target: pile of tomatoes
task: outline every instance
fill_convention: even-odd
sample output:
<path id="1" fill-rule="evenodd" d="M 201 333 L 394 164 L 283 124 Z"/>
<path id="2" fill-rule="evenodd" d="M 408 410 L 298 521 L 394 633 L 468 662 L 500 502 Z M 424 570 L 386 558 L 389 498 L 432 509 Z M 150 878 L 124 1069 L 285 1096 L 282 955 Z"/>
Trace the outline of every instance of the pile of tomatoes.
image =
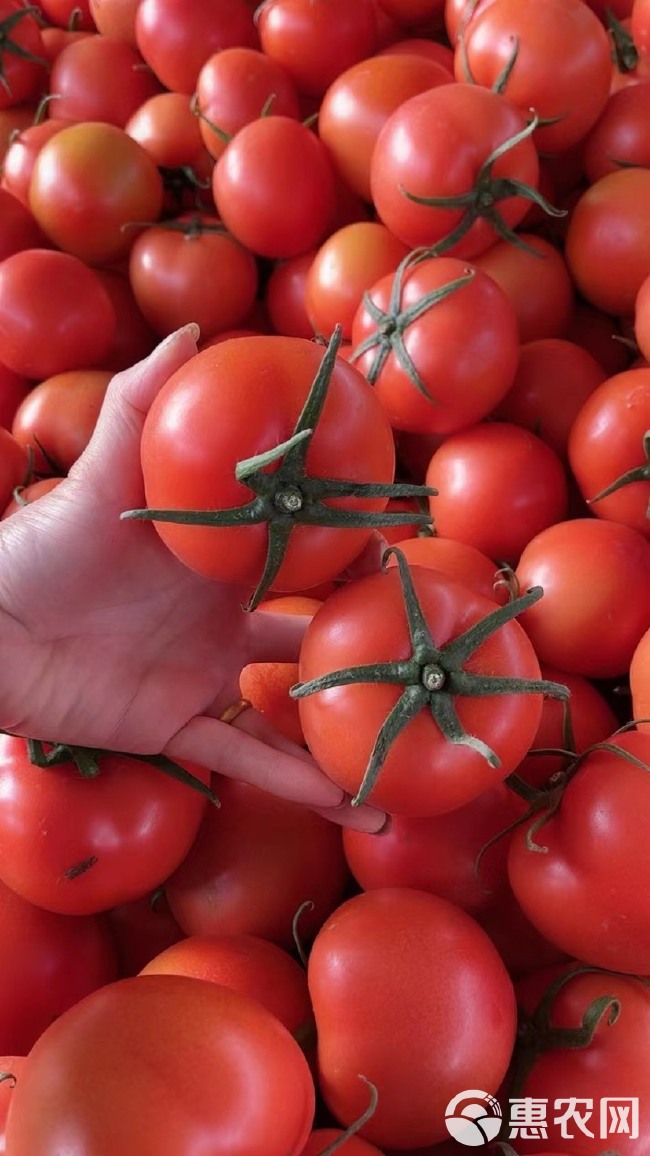
<path id="1" fill-rule="evenodd" d="M 106 752 L 88 778 L 88 752 L 0 736 L 0 1145 L 7 1156 L 357 1156 L 450 1153 L 446 1111 L 459 1093 L 499 1098 L 505 1119 L 501 1136 L 522 1153 L 650 1153 L 650 840 L 650 0 L 262 0 L 68 0 L 0 0 L 0 502 L 8 518 L 61 482 L 89 442 L 110 380 L 187 322 L 200 324 L 200 352 L 169 379 L 148 413 L 141 446 L 147 507 L 123 516 L 151 520 L 167 547 L 195 573 L 250 589 L 247 612 L 300 614 L 308 620 L 299 663 L 253 663 L 241 672 L 241 694 L 353 798 L 389 813 L 381 835 L 340 828 L 306 808 L 191 765 L 188 785 L 140 758 Z M 638 1128 L 598 1113 L 598 1103 L 616 1096 L 638 1105 Z M 544 1125 L 509 1128 L 510 1105 L 547 1107 Z M 553 1104 L 597 1105 L 569 1131 Z M 115 836 L 98 863 L 92 834 L 108 825 Z M 381 533 L 382 562 L 353 567 Z"/>

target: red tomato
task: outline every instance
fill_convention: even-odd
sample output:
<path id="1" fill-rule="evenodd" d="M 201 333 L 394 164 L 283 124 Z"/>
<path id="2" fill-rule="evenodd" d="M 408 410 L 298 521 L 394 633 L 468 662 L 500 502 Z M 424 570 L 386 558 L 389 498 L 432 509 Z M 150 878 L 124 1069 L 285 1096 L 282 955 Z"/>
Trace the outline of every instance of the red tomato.
<path id="1" fill-rule="evenodd" d="M 34 239 L 27 244 L 19 246 L 23 248 L 37 247 L 44 240 L 29 209 L 29 188 L 35 159 L 42 146 L 62 128 L 68 127 L 68 121 L 54 118 L 30 126 L 18 134 L 9 145 L 3 162 L 1 183 L 2 187 L 12 194 L 29 212 L 29 219 L 31 223 L 31 234 Z M 10 207 L 3 196 L 3 205 L 7 203 L 7 212 Z"/>
<path id="2" fill-rule="evenodd" d="M 641 638 L 633 654 L 629 672 L 630 688 L 632 699 L 632 717 L 638 721 L 638 729 L 647 730 L 650 724 L 650 628 Z"/>
<path id="3" fill-rule="evenodd" d="M 631 32 L 633 40 L 640 51 L 644 56 L 650 53 L 650 3 L 646 0 L 634 0 L 631 12 Z"/>
<path id="4" fill-rule="evenodd" d="M 63 479 L 59 477 L 47 477 L 25 486 L 20 486 L 14 489 L 14 497 L 9 501 L 0 517 L 0 520 L 4 520 L 16 513 L 26 505 L 38 499 L 48 493 L 58 485 Z"/>
<path id="5" fill-rule="evenodd" d="M 519 136 L 526 129 L 526 117 L 498 94 L 478 86 L 456 83 L 440 85 L 406 101 L 388 118 L 377 139 L 371 163 L 371 191 L 379 217 L 392 232 L 410 246 L 433 246 L 463 258 L 477 257 L 524 218 L 529 202 L 506 183 L 511 180 L 536 189 L 539 173 L 538 155 L 529 135 L 492 161 L 493 152 Z M 458 198 L 457 207 L 445 207 L 432 203 L 439 198 Z M 418 203 L 412 197 L 431 199 L 432 204 Z"/>
<path id="6" fill-rule="evenodd" d="M 116 322 L 115 313 L 107 293 L 93 271 L 72 255 L 47 249 L 30 249 L 15 254 L 0 264 L 0 360 L 11 370 L 31 378 L 44 378 L 66 371 L 96 365 L 108 352 L 114 340 Z"/>
<path id="7" fill-rule="evenodd" d="M 288 117 L 271 116 L 260 118 L 244 126 L 233 138 L 215 166 L 213 177 L 213 193 L 218 215 L 232 235 L 255 254 L 273 258 L 297 256 L 318 245 L 324 234 L 334 211 L 335 193 L 334 173 L 326 148 L 305 124 Z"/>
<path id="8" fill-rule="evenodd" d="M 650 972 L 649 892 L 650 858 L 645 819 L 650 782 L 646 768 L 650 757 L 650 733 L 633 731 L 609 737 L 606 750 L 594 750 L 586 756 L 564 790 L 559 807 L 539 812 L 544 823 L 527 839 L 530 821 L 512 837 L 508 868 L 512 888 L 525 913 L 545 937 L 571 955 L 596 966 L 645 975 Z M 624 757 L 625 753 L 642 762 L 642 767 Z"/>
<path id="9" fill-rule="evenodd" d="M 65 474 L 85 449 L 94 430 L 112 373 L 110 370 L 76 370 L 48 377 L 33 388 L 18 407 L 12 425 L 12 432 L 20 444 L 30 448 L 39 471 Z"/>
<path id="10" fill-rule="evenodd" d="M 320 1128 L 312 1131 L 306 1145 L 299 1156 L 322 1156 L 327 1150 L 330 1145 L 336 1141 L 340 1141 L 345 1134 L 339 1129 L 331 1128 Z M 379 1148 L 354 1135 L 339 1145 L 335 1151 L 342 1151 L 345 1156 L 382 1156 Z"/>
<path id="11" fill-rule="evenodd" d="M 53 1020 L 91 992 L 116 979 L 117 969 L 114 949 L 107 923 L 99 916 L 70 917 L 45 911 L 25 901 L 0 882 L 0 933 L 3 943 L 11 947 L 0 952 L 0 1051 L 6 1054 L 26 1054 Z"/>
<path id="12" fill-rule="evenodd" d="M 105 910 L 148 893 L 176 869 L 190 850 L 207 805 L 204 795 L 137 758 L 108 754 L 100 759 L 98 776 L 85 780 L 71 760 L 45 769 L 31 764 L 25 740 L 2 734 L 0 738 L 0 878 L 18 894 L 41 908 L 62 914 L 85 915 Z M 192 772 L 206 785 L 208 773 L 192 767 Z"/>
<path id="13" fill-rule="evenodd" d="M 411 566 L 425 567 L 440 571 L 455 581 L 471 587 L 476 592 L 489 599 L 499 602 L 507 600 L 500 596 L 499 573 L 493 560 L 474 547 L 452 538 L 444 538 L 434 535 L 410 538 L 394 542 Z M 388 568 L 397 564 L 394 556 L 388 559 Z"/>
<path id="14" fill-rule="evenodd" d="M 6 1150 L 6 1122 L 13 1091 L 22 1073 L 25 1062 L 25 1057 L 19 1056 L 1 1056 L 0 1061 L 0 1153 L 5 1156 Z"/>
<path id="15" fill-rule="evenodd" d="M 583 149 L 584 166 L 589 182 L 593 183 L 608 173 L 618 171 L 622 165 L 636 165 L 646 168 L 650 167 L 650 87 L 646 84 L 629 86 L 611 95 L 598 121 L 584 142 Z"/>
<path id="16" fill-rule="evenodd" d="M 395 429 L 424 433 L 453 433 L 484 418 L 509 390 L 516 370 L 519 348 L 515 310 L 500 287 L 486 274 L 452 257 L 437 257 L 399 269 L 376 282 L 362 300 L 352 323 L 353 361 L 372 383 Z"/>
<path id="17" fill-rule="evenodd" d="M 197 838 L 184 863 L 165 884 L 171 910 L 188 935 L 250 934 L 269 940 L 290 951 L 293 947 L 292 921 L 299 907 L 308 899 L 314 903 L 313 911 L 306 911 L 300 922 L 301 936 L 309 941 L 340 900 L 348 880 L 339 827 L 299 805 L 282 800 L 244 783 L 223 778 L 213 783 L 222 808 L 208 808 Z"/>
<path id="18" fill-rule="evenodd" d="M 301 684 L 350 668 L 357 674 L 306 696 L 299 690 L 302 727 L 310 750 L 328 776 L 351 795 L 356 795 L 371 770 L 369 801 L 393 814 L 422 817 L 444 814 L 466 804 L 503 779 L 527 753 L 539 724 L 542 695 L 535 693 L 512 693 L 487 696 L 476 692 L 483 674 L 538 680 L 539 667 L 529 639 L 516 621 L 503 624 L 471 653 L 454 657 L 454 642 L 498 609 L 495 603 L 436 571 L 415 566 L 410 575 L 433 646 L 422 641 L 421 658 L 413 659 L 402 584 L 396 568 L 349 583 L 330 597 L 307 628 L 300 655 Z M 396 662 L 402 664 L 382 681 L 364 673 L 379 663 L 379 673 Z M 469 735 L 477 737 L 492 751 L 488 762 L 486 747 L 469 746 Z M 386 727 L 389 716 L 396 725 L 392 740 Z"/>
<path id="19" fill-rule="evenodd" d="M 290 696 L 290 689 L 298 680 L 298 664 L 291 662 L 258 662 L 249 664 L 242 668 L 239 678 L 239 687 L 242 697 L 251 703 L 254 709 L 264 716 L 276 730 L 299 745 L 304 745 L 304 738 L 300 721 L 298 704 Z"/>
<path id="20" fill-rule="evenodd" d="M 144 63 L 138 51 L 121 39 L 95 34 L 75 41 L 61 51 L 54 62 L 50 76 L 50 93 L 56 97 L 56 117 L 78 122 L 99 121 L 123 127 L 142 103 L 160 91 L 159 83 Z"/>
<path id="21" fill-rule="evenodd" d="M 542 238 L 522 231 L 518 236 L 520 241 L 536 250 L 532 254 L 519 245 L 505 241 L 497 243 L 476 259 L 475 266 L 488 274 L 504 291 L 514 307 L 517 317 L 520 341 L 526 343 L 563 334 L 570 320 L 574 302 L 574 291 L 566 264 L 558 249 Z"/>
<path id="22" fill-rule="evenodd" d="M 258 283 L 258 270 L 252 254 L 231 237 L 216 218 L 203 217 L 198 214 L 168 221 L 144 230 L 134 242 L 129 259 L 129 279 L 136 301 L 145 319 L 157 334 L 164 337 L 192 320 L 198 324 L 204 340 L 220 331 L 235 327 L 244 321 L 255 301 Z"/>
<path id="23" fill-rule="evenodd" d="M 4 427 L 0 427 L 0 508 L 4 509 L 9 501 L 15 488 L 25 483 L 29 468 L 29 461 L 24 448 L 16 438 Z"/>
<path id="24" fill-rule="evenodd" d="M 140 145 L 117 126 L 99 123 L 80 123 L 64 129 L 44 145 L 35 160 L 30 187 L 30 207 L 38 224 L 55 245 L 91 264 L 107 263 L 127 254 L 138 232 L 131 226 L 157 220 L 163 201 L 162 178 L 154 162 Z"/>
<path id="25" fill-rule="evenodd" d="M 35 17 L 33 7 L 24 5 L 18 0 L 0 0 L 0 73 L 2 80 L 0 87 L 0 109 L 8 108 L 37 98 L 46 85 L 46 64 L 39 25 Z"/>
<path id="26" fill-rule="evenodd" d="M 202 138 L 198 120 L 192 111 L 188 97 L 181 93 L 166 92 L 158 93 L 141 103 L 125 124 L 125 132 L 139 143 L 152 157 L 158 166 L 172 168 L 190 166 L 197 177 L 202 176 L 204 169 L 211 174 L 211 165 Z"/>
<path id="27" fill-rule="evenodd" d="M 0 363 L 0 426 L 8 430 L 10 429 L 17 409 L 21 402 L 27 394 L 31 386 L 31 382 L 23 375 L 15 373 Z"/>
<path id="28" fill-rule="evenodd" d="M 172 915 L 162 888 L 157 888 L 155 892 L 111 909 L 106 915 L 116 947 L 119 963 L 119 977 L 124 978 L 135 975 L 158 954 L 183 938 L 184 934 Z"/>
<path id="29" fill-rule="evenodd" d="M 430 499 L 437 534 L 470 544 L 488 556 L 502 562 L 514 563 L 530 540 L 544 529 L 560 521 L 566 516 L 568 505 L 567 479 L 562 462 L 548 445 L 529 431 L 507 423 L 487 422 L 453 434 L 434 453 L 427 471 L 427 484 L 438 490 L 438 496 Z"/>
<path id="30" fill-rule="evenodd" d="M 278 115 L 300 119 L 300 104 L 297 92 L 290 74 L 282 65 L 256 49 L 240 47 L 223 49 L 208 58 L 201 69 L 196 84 L 196 110 L 200 135 L 213 157 L 218 158 L 224 151 L 229 139 L 247 124 L 264 115 Z"/>
<path id="31" fill-rule="evenodd" d="M 631 359 L 629 350 L 620 339 L 622 331 L 613 317 L 581 301 L 577 301 L 566 334 L 567 339 L 579 345 L 593 356 L 608 376 L 621 372 L 629 366 Z"/>
<path id="32" fill-rule="evenodd" d="M 316 253 L 315 249 L 307 252 L 275 263 L 266 283 L 264 299 L 273 331 L 278 335 L 312 339 L 315 335 L 314 328 L 308 317 L 305 298 L 307 278 Z"/>
<path id="33" fill-rule="evenodd" d="M 554 121 L 535 130 L 535 141 L 540 151 L 551 153 L 564 151 L 580 141 L 594 124 L 607 103 L 611 77 L 610 41 L 602 23 L 582 0 L 547 0 L 541 5 L 522 5 L 519 0 L 495 0 L 473 16 L 456 50 L 455 71 L 458 80 L 472 80 L 488 89 L 497 86 L 525 116 L 533 108 L 542 121 Z M 504 70 L 514 61 L 504 84 Z"/>
<path id="34" fill-rule="evenodd" d="M 544 588 L 544 599 L 524 613 L 522 623 L 540 659 L 564 670 L 596 678 L 618 677 L 626 672 L 638 641 L 650 624 L 650 545 L 638 531 L 615 522 L 593 518 L 560 522 L 537 535 L 523 551 L 516 572 L 522 590 L 538 584 Z"/>
<path id="35" fill-rule="evenodd" d="M 634 333 L 640 352 L 649 361 L 650 359 L 650 272 L 640 286 L 635 302 L 634 327 Z"/>
<path id="36" fill-rule="evenodd" d="M 338 908 L 318 934 L 309 958 L 308 980 L 318 1031 L 319 1083 L 327 1106 L 344 1126 L 358 1118 L 367 1106 L 367 1088 L 359 1078 L 360 1072 L 378 1088 L 378 1106 L 360 1134 L 381 1146 L 414 1147 L 441 1140 L 447 1135 L 444 1116 L 446 1105 L 459 1088 L 477 1085 L 494 1094 L 509 1064 L 515 1033 L 515 1004 L 512 986 L 499 956 L 477 924 L 461 910 L 435 896 L 416 890 L 396 888 L 373 891 L 354 897 Z"/>
<path id="37" fill-rule="evenodd" d="M 525 916 L 511 891 L 508 891 L 497 903 L 477 913 L 476 917 L 478 922 L 498 951 L 510 975 L 514 978 L 536 971 L 541 967 L 558 963 L 566 959 L 566 955 L 554 945 L 549 943 Z"/>
<path id="38" fill-rule="evenodd" d="M 372 200 L 370 180 L 372 154 L 380 131 L 390 115 L 408 99 L 437 85 L 449 83 L 452 78 L 446 68 L 438 62 L 419 56 L 379 56 L 370 57 L 340 72 L 325 93 L 318 114 L 318 129 L 320 138 L 328 148 L 336 169 L 345 183 L 367 201 Z"/>
<path id="39" fill-rule="evenodd" d="M 650 425 L 650 368 L 630 370 L 606 380 L 587 398 L 572 426 L 568 448 L 570 465 L 583 495 L 595 516 L 628 525 L 650 538 L 650 449 L 646 441 Z M 597 496 L 616 485 L 619 481 L 623 483 L 607 496 Z"/>
<path id="40" fill-rule="evenodd" d="M 377 28 L 372 0 L 355 0 L 354 5 L 345 0 L 329 0 L 325 5 L 306 0 L 269 0 L 259 7 L 257 25 L 263 52 L 286 69 L 300 92 L 308 95 L 321 96 L 340 73 L 359 61 L 371 56 L 376 46 Z"/>
<path id="41" fill-rule="evenodd" d="M 47 20 L 63 29 L 72 28 L 89 32 L 95 32 L 96 28 L 90 12 L 89 0 L 49 0 L 41 0 L 39 6 Z"/>
<path id="42" fill-rule="evenodd" d="M 89 8 L 97 30 L 104 35 L 117 37 L 134 46 L 136 45 L 135 19 L 140 0 L 89 0 Z"/>
<path id="43" fill-rule="evenodd" d="M 275 944 L 259 937 L 241 934 L 225 934 L 209 936 L 191 936 L 165 949 L 144 967 L 141 975 L 183 975 L 221 985 L 255 999 L 265 1007 L 295 1036 L 305 1031 L 313 1017 L 305 972 L 302 966 L 286 952 Z"/>
<path id="44" fill-rule="evenodd" d="M 157 343 L 157 337 L 148 324 L 137 304 L 127 276 L 113 269 L 96 269 L 97 275 L 108 294 L 114 309 L 117 323 L 115 337 L 112 346 L 100 366 L 115 372 L 131 367 L 150 353 Z"/>
<path id="45" fill-rule="evenodd" d="M 0 262 L 13 255 L 23 250 L 36 248 L 42 245 L 44 238 L 32 214 L 16 195 L 6 188 L 0 188 Z"/>
<path id="46" fill-rule="evenodd" d="M 191 95 L 195 91 L 199 72 L 210 56 L 221 50 L 237 46 L 256 48 L 258 41 L 252 11 L 243 0 L 220 0 L 216 5 L 209 0 L 142 0 L 137 10 L 135 24 L 137 45 L 146 62 L 165 88 Z"/>
<path id="47" fill-rule="evenodd" d="M 565 253 L 568 266 L 578 289 L 589 303 L 606 312 L 619 316 L 633 312 L 637 293 L 650 269 L 650 232 L 647 228 L 645 206 L 650 198 L 650 169 L 631 167 L 611 172 L 597 181 L 584 192 L 573 208 L 568 227 Z"/>
<path id="48" fill-rule="evenodd" d="M 14 1093 L 7 1133 L 9 1150 L 16 1156 L 51 1156 L 65 1148 L 70 1156 L 99 1156 L 109 1142 L 115 1152 L 143 1152 L 155 1145 L 156 1156 L 173 1156 L 202 1150 L 220 1156 L 299 1156 L 309 1133 L 314 1109 L 314 1088 L 308 1065 L 298 1046 L 279 1021 L 254 1000 L 220 986 L 181 976 L 156 975 L 122 980 L 95 993 L 52 1024 L 33 1049 Z M 174 1071 L 173 1095 L 170 1091 L 170 1062 Z M 88 1072 L 92 1072 L 92 1096 L 88 1092 Z"/>
<path id="49" fill-rule="evenodd" d="M 560 338 L 548 338 L 527 343 L 521 347 L 518 366 L 511 389 L 493 411 L 493 416 L 502 421 L 516 424 L 533 432 L 551 447 L 562 460 L 566 460 L 569 435 L 572 424 L 584 403 L 606 377 L 606 373 L 590 352 L 573 342 Z"/>
<path id="50" fill-rule="evenodd" d="M 204 509 L 241 506 L 254 496 L 251 488 L 235 479 L 235 462 L 270 449 L 290 437 L 322 360 L 322 349 L 305 339 L 274 337 L 235 338 L 201 352 L 168 380 L 148 413 L 142 440 L 142 457 L 147 503 L 151 509 Z M 309 476 L 334 478 L 342 471 L 346 479 L 367 482 L 392 481 L 395 452 L 388 422 L 373 390 L 355 369 L 336 357 L 322 417 L 307 453 Z M 157 521 L 155 526 L 168 547 L 196 572 L 226 581 L 252 583 L 259 580 L 270 541 L 266 521 L 242 526 L 186 525 Z M 362 550 L 372 530 L 315 525 L 297 525 L 271 588 L 283 592 L 298 591 L 337 576 Z M 332 501 L 345 509 L 383 511 L 387 498 L 345 498 Z"/>

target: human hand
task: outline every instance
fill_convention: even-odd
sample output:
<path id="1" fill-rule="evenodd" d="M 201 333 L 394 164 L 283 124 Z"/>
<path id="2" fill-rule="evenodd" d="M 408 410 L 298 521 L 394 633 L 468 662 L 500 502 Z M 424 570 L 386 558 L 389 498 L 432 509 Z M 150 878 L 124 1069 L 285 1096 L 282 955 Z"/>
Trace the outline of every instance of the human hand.
<path id="1" fill-rule="evenodd" d="M 167 550 L 152 524 L 120 520 L 122 510 L 145 505 L 139 450 L 142 427 L 152 401 L 168 377 L 196 353 L 195 331 L 191 325 L 167 338 L 147 359 L 112 379 L 91 443 L 63 482 L 50 493 L 13 515 L 0 525 L 0 726 L 8 732 L 47 741 L 144 754 L 164 753 L 169 759 L 190 761 L 306 805 L 344 825 L 376 832 L 385 822 L 385 814 L 370 806 L 352 808 L 344 793 L 321 772 L 308 753 L 278 733 L 254 709 L 246 709 L 230 726 L 219 718 L 239 696 L 239 672 L 248 662 L 296 660 L 306 623 L 304 619 L 276 614 L 247 614 L 240 608 L 248 592 L 194 575 Z"/>

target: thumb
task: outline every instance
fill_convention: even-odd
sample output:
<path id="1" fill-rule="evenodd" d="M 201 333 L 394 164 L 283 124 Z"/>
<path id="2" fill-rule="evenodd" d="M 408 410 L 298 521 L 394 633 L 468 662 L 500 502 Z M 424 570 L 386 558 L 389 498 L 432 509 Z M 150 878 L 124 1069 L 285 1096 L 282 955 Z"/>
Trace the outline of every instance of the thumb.
<path id="1" fill-rule="evenodd" d="M 96 426 L 88 446 L 70 471 L 70 477 L 89 485 L 104 498 L 119 507 L 143 503 L 144 495 L 140 463 L 140 441 L 146 416 L 153 401 L 169 377 L 197 353 L 198 326 L 190 323 L 167 337 L 141 362 L 115 375 L 109 384 Z"/>

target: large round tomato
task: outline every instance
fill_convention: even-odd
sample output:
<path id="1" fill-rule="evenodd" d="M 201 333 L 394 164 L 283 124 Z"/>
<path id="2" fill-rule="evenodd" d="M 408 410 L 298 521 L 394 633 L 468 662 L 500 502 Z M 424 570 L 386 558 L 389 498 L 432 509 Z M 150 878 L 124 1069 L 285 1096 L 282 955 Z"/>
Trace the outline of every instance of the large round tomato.
<path id="1" fill-rule="evenodd" d="M 161 883 L 183 861 L 197 834 L 207 801 L 202 794 L 137 758 L 108 754 L 99 761 L 99 775 L 85 780 L 71 761 L 42 769 L 30 761 L 26 740 L 3 734 L 0 738 L 0 878 L 18 894 L 41 908 L 64 914 L 91 914 L 142 896 Z M 207 783 L 208 773 L 192 767 L 203 783 Z"/>
<path id="2" fill-rule="evenodd" d="M 300 119 L 299 97 L 290 75 L 282 65 L 256 49 L 244 47 L 225 48 L 207 58 L 198 76 L 196 90 L 196 112 L 200 115 L 197 124 L 199 133 L 213 157 L 220 157 L 231 137 L 247 124 L 263 115 L 280 115 Z"/>
<path id="3" fill-rule="evenodd" d="M 236 462 L 273 449 L 290 438 L 323 358 L 322 349 L 307 340 L 274 336 L 235 338 L 201 352 L 170 378 L 155 400 L 146 420 L 142 442 L 142 458 L 147 504 L 153 510 L 210 510 L 242 507 L 256 496 L 249 486 L 235 477 Z M 307 450 L 306 470 L 309 477 L 344 478 L 351 482 L 392 482 L 395 450 L 389 424 L 376 394 L 356 369 L 337 357 L 320 420 Z M 186 525 L 157 521 L 155 526 L 168 547 L 198 574 L 249 585 L 261 577 L 270 536 L 265 517 L 231 526 Z M 291 490 L 296 502 L 307 501 L 306 521 L 291 531 L 286 554 L 271 587 L 282 591 L 302 590 L 337 575 L 359 554 L 369 537 L 370 529 L 329 527 L 310 520 L 309 495 L 302 499 Z M 385 508 L 386 498 L 339 498 L 326 504 L 350 510 L 379 511 Z M 267 471 L 258 484 L 267 487 Z M 271 499 L 276 508 L 283 498 Z"/>
<path id="4" fill-rule="evenodd" d="M 308 1065 L 297 1043 L 274 1016 L 253 999 L 218 985 L 183 976 L 149 975 L 113 983 L 77 1005 L 51 1025 L 32 1050 L 13 1098 L 7 1129 L 8 1149 L 16 1156 L 54 1156 L 64 1150 L 68 1156 L 100 1156 L 105 1152 L 138 1153 L 152 1152 L 164 1156 L 204 1152 L 221 1156 L 299 1156 L 310 1130 L 314 1107 L 314 1088 Z"/>
<path id="5" fill-rule="evenodd" d="M 220 0 L 217 5 L 210 0 L 142 0 L 136 13 L 135 26 L 137 45 L 147 64 L 166 88 L 191 95 L 195 91 L 198 74 L 205 61 L 214 53 L 235 46 L 257 47 L 258 41 L 251 10 L 244 0 Z"/>
<path id="6" fill-rule="evenodd" d="M 318 1033 L 319 1082 L 326 1104 L 340 1122 L 347 1126 L 367 1108 L 368 1090 L 360 1074 L 377 1086 L 378 1107 L 360 1134 L 383 1147 L 413 1148 L 445 1138 L 445 1106 L 459 1090 L 476 1086 L 495 1093 L 510 1061 L 515 1031 L 515 1006 L 512 985 L 499 955 L 476 923 L 464 912 L 436 896 L 404 887 L 371 891 L 352 898 L 336 910 L 317 936 L 309 958 L 308 979 Z"/>
<path id="7" fill-rule="evenodd" d="M 351 5 L 348 0 L 328 0 L 327 4 L 315 3 L 311 0 L 268 0 L 259 7 L 258 28 L 262 50 L 286 69 L 301 93 L 320 97 L 340 73 L 357 62 L 372 55 L 376 45 L 377 29 L 373 0 L 357 0 Z"/>
<path id="8" fill-rule="evenodd" d="M 574 290 L 566 264 L 560 252 L 542 237 L 526 232 L 519 232 L 519 238 L 528 248 L 506 241 L 498 242 L 475 260 L 476 267 L 487 273 L 503 290 L 515 309 L 521 344 L 562 335 L 570 321 L 574 300 Z"/>
<path id="9" fill-rule="evenodd" d="M 85 449 L 93 432 L 112 374 L 110 370 L 75 370 L 47 377 L 33 388 L 19 405 L 13 420 L 12 432 L 19 443 L 32 451 L 35 465 L 40 472 L 65 474 Z"/>
<path id="10" fill-rule="evenodd" d="M 396 568 L 350 583 L 329 597 L 307 628 L 300 657 L 300 673 L 303 684 L 331 674 L 331 685 L 304 695 L 299 683 L 301 719 L 307 744 L 324 771 L 347 792 L 355 796 L 372 767 L 374 782 L 368 800 L 391 813 L 422 817 L 443 814 L 469 802 L 504 778 L 527 753 L 539 725 L 542 703 L 541 693 L 479 693 L 481 675 L 539 679 L 539 666 L 530 642 L 516 621 L 502 624 L 470 654 L 455 653 L 453 642 L 497 610 L 496 603 L 433 570 L 414 567 L 410 575 L 424 620 L 418 627 L 418 659 L 413 656 L 401 576 Z M 423 629 L 429 629 L 434 646 L 423 642 Z M 488 745 L 496 760 L 476 740 Z M 335 676 L 350 669 L 350 676 Z M 393 729 L 392 743 L 386 726 Z"/>
<path id="11" fill-rule="evenodd" d="M 160 85 L 135 48 L 117 38 L 95 35 L 74 41 L 61 51 L 54 62 L 50 77 L 50 92 L 56 99 L 56 116 L 71 122 L 99 121 L 123 127 L 142 103 L 160 91 Z"/>

